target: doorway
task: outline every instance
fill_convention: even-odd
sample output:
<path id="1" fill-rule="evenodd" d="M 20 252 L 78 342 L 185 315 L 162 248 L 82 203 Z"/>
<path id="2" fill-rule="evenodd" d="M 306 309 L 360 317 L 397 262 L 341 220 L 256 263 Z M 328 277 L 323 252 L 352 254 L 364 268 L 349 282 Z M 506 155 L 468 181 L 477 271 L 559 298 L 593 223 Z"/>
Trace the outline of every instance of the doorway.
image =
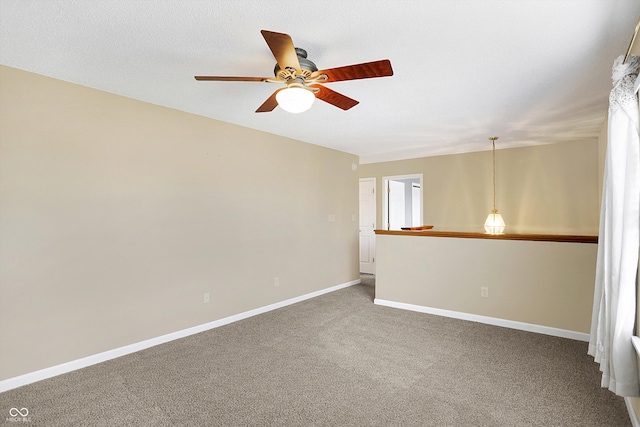
<path id="1" fill-rule="evenodd" d="M 376 217 L 376 178 L 363 178 L 359 180 L 359 238 L 360 270 L 361 273 L 375 274 L 375 239 Z"/>
<path id="2" fill-rule="evenodd" d="M 423 211 L 423 191 L 422 174 L 415 174 L 411 175 L 407 175 L 383 177 L 383 224 L 387 230 L 399 230 L 405 227 L 414 227 L 421 226 L 423 221 L 422 215 Z"/>

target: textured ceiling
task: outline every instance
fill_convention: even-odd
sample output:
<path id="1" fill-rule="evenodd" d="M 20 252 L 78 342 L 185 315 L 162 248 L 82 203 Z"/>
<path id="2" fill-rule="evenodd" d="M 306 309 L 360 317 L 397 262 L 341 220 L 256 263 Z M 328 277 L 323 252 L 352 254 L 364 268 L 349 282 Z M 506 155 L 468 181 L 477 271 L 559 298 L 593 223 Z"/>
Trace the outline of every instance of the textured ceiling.
<path id="1" fill-rule="evenodd" d="M 625 53 L 640 13 L 639 0 L 385 0 L 265 1 L 123 0 L 0 0 L 0 63 L 6 65 L 125 96 L 359 155 L 362 163 L 491 149 L 488 137 L 498 135 L 497 148 L 502 148 L 596 138 L 603 125 L 611 86 L 611 67 L 616 57 Z M 263 29 L 290 34 L 296 46 L 306 49 L 310 59 L 323 69 L 390 58 L 394 71 L 393 77 L 330 83 L 328 87 L 361 102 L 346 112 L 318 100 L 308 112 L 295 115 L 277 109 L 270 113 L 253 113 L 279 85 L 248 82 L 196 82 L 193 75 L 271 76 L 275 61 L 259 30 Z"/>

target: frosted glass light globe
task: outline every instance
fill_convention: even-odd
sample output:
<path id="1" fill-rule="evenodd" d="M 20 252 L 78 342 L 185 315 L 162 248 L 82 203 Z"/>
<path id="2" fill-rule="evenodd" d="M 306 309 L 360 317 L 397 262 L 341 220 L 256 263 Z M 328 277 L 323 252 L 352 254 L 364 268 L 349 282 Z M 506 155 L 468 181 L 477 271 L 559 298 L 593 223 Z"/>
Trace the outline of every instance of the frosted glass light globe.
<path id="1" fill-rule="evenodd" d="M 301 87 L 289 87 L 280 91 L 276 95 L 276 99 L 280 107 L 286 111 L 292 113 L 300 113 L 309 109 L 315 100 L 315 96 L 312 91 Z"/>

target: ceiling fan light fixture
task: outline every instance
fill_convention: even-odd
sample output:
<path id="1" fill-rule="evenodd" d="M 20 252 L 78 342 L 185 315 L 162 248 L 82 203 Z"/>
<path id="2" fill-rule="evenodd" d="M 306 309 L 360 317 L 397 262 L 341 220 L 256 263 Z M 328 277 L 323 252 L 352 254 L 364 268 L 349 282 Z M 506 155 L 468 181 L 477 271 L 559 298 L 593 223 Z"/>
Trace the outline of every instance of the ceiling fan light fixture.
<path id="1" fill-rule="evenodd" d="M 291 113 L 300 113 L 310 109 L 315 100 L 315 95 L 312 90 L 302 85 L 292 84 L 280 91 L 276 95 L 276 100 L 279 106 L 284 110 Z"/>
<path id="2" fill-rule="evenodd" d="M 345 111 L 357 105 L 358 101 L 325 87 L 324 83 L 392 76 L 394 72 L 388 59 L 319 70 L 315 63 L 307 59 L 307 52 L 303 49 L 295 47 L 291 38 L 288 34 L 281 33 L 265 30 L 260 30 L 276 61 L 274 69 L 274 78 L 265 77 L 221 76 L 193 76 L 199 81 L 255 82 L 284 83 L 288 87 L 278 89 L 269 96 L 254 112 L 259 113 L 272 112 L 278 105 L 287 112 L 298 113 L 308 110 L 314 102 L 316 97 L 321 100 Z"/>

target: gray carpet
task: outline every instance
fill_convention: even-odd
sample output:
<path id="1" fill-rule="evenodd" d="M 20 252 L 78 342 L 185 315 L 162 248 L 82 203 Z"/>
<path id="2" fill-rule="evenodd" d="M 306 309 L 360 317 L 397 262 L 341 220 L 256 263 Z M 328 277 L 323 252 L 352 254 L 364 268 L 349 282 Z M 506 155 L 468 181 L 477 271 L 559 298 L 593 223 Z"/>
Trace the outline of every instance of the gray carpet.
<path id="1" fill-rule="evenodd" d="M 29 409 L 30 426 L 468 426 L 631 426 L 623 399 L 601 388 L 598 367 L 586 353 L 587 343 L 373 305 L 374 290 L 371 277 L 364 276 L 362 284 L 94 366 L 0 394 L 1 422 L 13 407 Z"/>

